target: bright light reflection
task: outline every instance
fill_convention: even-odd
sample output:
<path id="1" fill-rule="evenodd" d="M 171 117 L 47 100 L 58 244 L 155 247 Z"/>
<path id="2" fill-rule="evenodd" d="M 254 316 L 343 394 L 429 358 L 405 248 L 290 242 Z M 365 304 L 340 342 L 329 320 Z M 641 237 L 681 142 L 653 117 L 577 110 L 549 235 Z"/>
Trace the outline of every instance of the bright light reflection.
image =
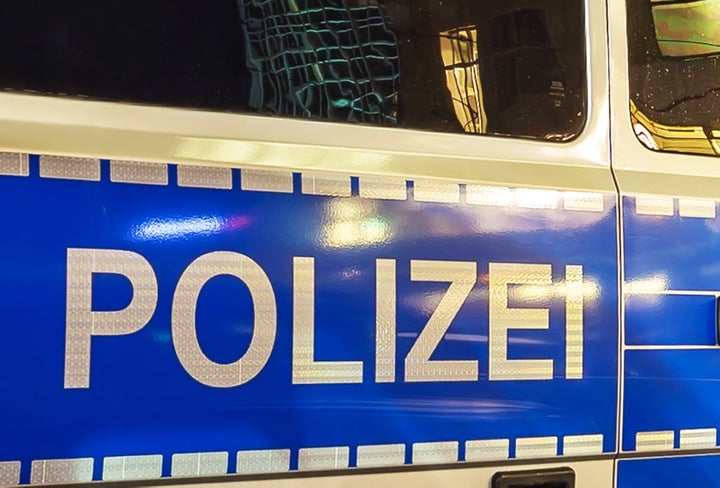
<path id="1" fill-rule="evenodd" d="M 716 154 L 720 155 L 720 141 L 717 139 L 712 139 L 710 142 Z"/>
<path id="2" fill-rule="evenodd" d="M 386 241 L 391 236 L 390 227 L 387 221 L 378 217 L 373 218 L 357 219 L 338 222 L 326 225 L 322 241 L 326 246 L 334 248 L 339 248 L 369 245 Z"/>
<path id="3" fill-rule="evenodd" d="M 652 134 L 646 127 L 639 123 L 635 123 L 633 126 L 633 129 L 638 140 L 642 143 L 647 147 L 654 150 L 658 150 L 659 147 Z"/>
<path id="4" fill-rule="evenodd" d="M 170 239 L 181 238 L 190 236 L 214 234 L 223 230 L 225 224 L 225 220 L 218 217 L 208 216 L 159 220 L 153 220 L 145 222 L 133 228 L 131 232 L 133 239 L 138 240 L 147 240 Z"/>
<path id="5" fill-rule="evenodd" d="M 358 201 L 354 199 L 344 199 L 331 201 L 325 208 L 327 219 L 319 239 L 325 247 L 334 248 L 344 248 L 360 246 L 366 246 L 385 242 L 392 237 L 392 228 L 388 220 L 378 215 L 378 210 L 375 202 Z"/>
<path id="6" fill-rule="evenodd" d="M 522 208 L 543 209 L 554 209 L 558 208 L 559 192 L 551 190 L 544 190 L 524 188 L 518 188 L 515 193 L 517 206 Z"/>
<path id="7" fill-rule="evenodd" d="M 624 283 L 623 288 L 624 294 L 629 295 L 648 294 L 652 294 L 668 290 L 668 278 L 664 275 L 657 275 L 647 278 L 635 280 Z"/>
<path id="8" fill-rule="evenodd" d="M 558 283 L 554 283 L 550 285 L 514 285 L 510 294 L 511 298 L 523 301 L 533 301 L 546 300 L 554 298 L 563 298 L 576 295 L 580 290 L 576 289 L 581 286 L 581 291 L 584 303 L 590 303 L 598 300 L 601 293 L 601 288 L 599 284 L 596 280 L 586 278 L 580 283 L 562 281 Z"/>

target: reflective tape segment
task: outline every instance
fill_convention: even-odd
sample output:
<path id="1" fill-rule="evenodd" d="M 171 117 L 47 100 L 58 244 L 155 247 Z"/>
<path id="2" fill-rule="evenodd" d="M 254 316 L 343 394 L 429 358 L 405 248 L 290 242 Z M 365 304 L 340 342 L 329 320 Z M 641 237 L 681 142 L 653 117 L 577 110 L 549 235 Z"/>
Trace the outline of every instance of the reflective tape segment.
<path id="1" fill-rule="evenodd" d="M 686 429 L 680 430 L 679 444 L 681 449 L 699 449 L 716 447 L 717 443 L 717 428 L 703 428 L 701 429 Z"/>
<path id="2" fill-rule="evenodd" d="M 253 450 L 239 451 L 236 458 L 237 462 L 236 473 L 263 473 L 282 472 L 289 471 L 290 467 L 290 449 L 278 449 L 276 450 Z"/>
<path id="3" fill-rule="evenodd" d="M 328 196 L 351 196 L 351 177 L 343 175 L 324 175 L 308 173 L 303 173 L 301 177 L 302 193 L 304 194 Z"/>
<path id="4" fill-rule="evenodd" d="M 96 181 L 100 181 L 101 176 L 99 159 L 57 156 L 40 156 L 40 176 L 44 178 Z"/>
<path id="5" fill-rule="evenodd" d="M 546 437 L 542 437 L 520 438 L 516 439 L 515 458 L 521 458 L 552 457 L 557 455 L 558 439 L 554 436 L 550 436 Z"/>
<path id="6" fill-rule="evenodd" d="M 359 177 L 359 196 L 362 198 L 391 200 L 407 200 L 407 185 L 405 180 L 388 178 Z"/>
<path id="7" fill-rule="evenodd" d="M 229 452 L 206 452 L 204 453 L 191 453 L 173 454 L 172 461 L 171 476 L 175 477 L 188 476 L 205 476 L 226 474 L 228 470 L 228 464 Z"/>
<path id="8" fill-rule="evenodd" d="M 674 199 L 667 197 L 643 196 L 635 196 L 636 214 L 641 215 L 664 216 L 670 216 L 674 215 Z"/>
<path id="9" fill-rule="evenodd" d="M 519 188 L 515 190 L 516 198 L 516 205 L 521 208 L 538 209 L 558 209 L 560 192 L 552 190 L 545 190 L 525 188 Z"/>
<path id="10" fill-rule="evenodd" d="M 131 480 L 134 479 L 151 479 L 160 478 L 162 474 L 162 455 L 141 455 L 139 456 L 127 456 L 105 457 L 103 461 L 103 470 L 102 479 L 106 481 Z"/>
<path id="11" fill-rule="evenodd" d="M 214 189 L 232 189 L 232 171 L 230 168 L 214 167 L 208 167 L 184 165 L 177 165 L 177 178 L 178 186 L 183 187 L 205 188 Z"/>
<path id="12" fill-rule="evenodd" d="M 674 431 L 651 431 L 649 432 L 636 432 L 636 451 L 647 451 L 670 450 L 674 447 Z"/>
<path id="13" fill-rule="evenodd" d="M 512 192 L 510 188 L 506 187 L 502 187 L 475 185 L 466 185 L 466 200 L 467 204 L 476 205 L 506 207 L 510 206 L 512 202 Z"/>
<path id="14" fill-rule="evenodd" d="M 0 152 L 0 175 L 21 176 L 29 176 L 29 163 L 27 154 L 17 153 Z"/>
<path id="15" fill-rule="evenodd" d="M 111 161 L 110 164 L 111 171 L 110 176 L 111 182 L 130 183 L 152 185 L 168 185 L 168 165 L 159 163 L 128 161 Z"/>
<path id="16" fill-rule="evenodd" d="M 405 444 L 389 444 L 387 445 L 362 445 L 357 447 L 357 467 L 369 467 L 388 466 L 401 465 L 405 463 Z"/>
<path id="17" fill-rule="evenodd" d="M 281 193 L 293 193 L 293 173 L 289 171 L 257 170 L 258 169 L 243 169 L 241 172 L 241 189 L 247 191 L 257 191 Z"/>
<path id="18" fill-rule="evenodd" d="M 459 185 L 454 183 L 439 182 L 431 181 L 421 181 L 414 181 L 413 189 L 414 193 L 414 200 L 420 202 L 443 203 L 459 203 Z"/>
<path id="19" fill-rule="evenodd" d="M 716 206 L 715 201 L 690 199 L 679 199 L 678 205 L 679 209 L 679 213 L 681 217 L 704 218 L 716 218 Z"/>
<path id="20" fill-rule="evenodd" d="M 415 443 L 412 447 L 412 464 L 433 464 L 458 462 L 458 450 L 459 444 L 455 441 L 439 442 Z"/>
<path id="21" fill-rule="evenodd" d="M 19 484 L 20 480 L 20 475 L 21 463 L 18 461 L 12 461 L 10 462 L 0 462 L 0 485 L 12 485 Z"/>
<path id="22" fill-rule="evenodd" d="M 94 462 L 93 458 L 80 458 L 76 459 L 66 459 L 38 460 L 32 461 L 31 468 L 31 484 L 48 484 L 78 482 L 88 482 L 92 480 Z"/>
<path id="23" fill-rule="evenodd" d="M 604 212 L 604 199 L 602 193 L 576 192 L 563 192 L 563 207 L 567 210 L 591 212 Z"/>
<path id="24" fill-rule="evenodd" d="M 481 461 L 509 459 L 509 449 L 510 443 L 509 439 L 490 439 L 488 440 L 471 440 L 466 442 L 465 447 L 465 461 Z"/>
<path id="25" fill-rule="evenodd" d="M 590 455 L 601 454 L 603 451 L 603 434 L 594 434 L 592 435 L 577 435 L 565 436 L 563 439 L 563 455 L 569 456 L 578 455 Z"/>
<path id="26" fill-rule="evenodd" d="M 298 470 L 315 470 L 332 469 L 347 468 L 349 465 L 349 447 L 345 446 L 341 447 L 304 448 L 299 450 Z"/>

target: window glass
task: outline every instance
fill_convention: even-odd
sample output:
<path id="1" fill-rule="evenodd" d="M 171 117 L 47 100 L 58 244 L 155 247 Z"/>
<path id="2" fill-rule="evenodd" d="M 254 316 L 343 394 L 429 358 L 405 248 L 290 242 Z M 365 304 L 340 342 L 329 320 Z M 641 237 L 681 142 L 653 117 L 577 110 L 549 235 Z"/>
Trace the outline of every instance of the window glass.
<path id="1" fill-rule="evenodd" d="M 634 130 L 641 143 L 652 149 L 720 156 L 720 0 L 627 0 L 628 16 L 630 111 Z"/>
<path id="2" fill-rule="evenodd" d="M 5 0 L 0 15 L 0 84 L 3 90 L 139 103 L 431 130 L 526 137 L 564 142 L 576 136 L 585 122 L 586 94 L 584 9 L 582 0 L 236 0 L 67 0 L 59 3 L 36 0 Z"/>

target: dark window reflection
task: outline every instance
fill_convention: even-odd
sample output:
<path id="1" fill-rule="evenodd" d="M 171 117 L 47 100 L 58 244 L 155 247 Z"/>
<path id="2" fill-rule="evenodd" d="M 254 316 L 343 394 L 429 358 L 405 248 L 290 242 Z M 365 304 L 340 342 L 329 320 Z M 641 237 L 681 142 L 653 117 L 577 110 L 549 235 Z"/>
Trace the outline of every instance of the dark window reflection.
<path id="1" fill-rule="evenodd" d="M 215 0 L 208 2 L 181 0 L 68 0 L 60 3 L 34 0 L 4 0 L 0 16 L 0 88 L 78 97 L 414 128 L 429 130 L 567 140 L 578 134 L 585 120 L 586 90 L 583 1 L 579 0 L 264 0 Z"/>
<path id="2" fill-rule="evenodd" d="M 649 148 L 662 150 L 720 155 L 720 0 L 627 0 L 630 101 L 631 118 L 636 135 Z"/>

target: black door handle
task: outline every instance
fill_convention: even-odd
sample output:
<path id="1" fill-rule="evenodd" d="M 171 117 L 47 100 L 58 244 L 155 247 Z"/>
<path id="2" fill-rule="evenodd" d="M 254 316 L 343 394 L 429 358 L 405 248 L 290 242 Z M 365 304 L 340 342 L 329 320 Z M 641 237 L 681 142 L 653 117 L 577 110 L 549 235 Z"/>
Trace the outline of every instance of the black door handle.
<path id="1" fill-rule="evenodd" d="M 575 484 L 575 472 L 570 468 L 557 468 L 557 469 L 505 472 L 499 472 L 494 475 L 492 479 L 492 488 L 574 488 Z"/>

